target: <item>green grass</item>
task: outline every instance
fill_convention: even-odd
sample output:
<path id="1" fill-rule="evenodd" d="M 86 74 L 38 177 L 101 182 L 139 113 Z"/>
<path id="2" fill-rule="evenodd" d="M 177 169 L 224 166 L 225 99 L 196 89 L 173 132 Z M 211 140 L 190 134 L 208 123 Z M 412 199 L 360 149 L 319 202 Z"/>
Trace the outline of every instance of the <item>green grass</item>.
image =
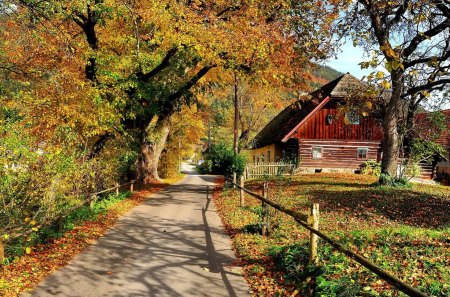
<path id="1" fill-rule="evenodd" d="M 317 174 L 286 178 L 276 178 L 270 180 L 269 198 L 285 206 L 303 213 L 307 213 L 310 203 L 317 202 L 320 206 L 320 229 L 349 248 L 396 275 L 408 283 L 432 296 L 450 296 L 450 197 L 450 189 L 442 186 L 416 185 L 404 188 L 380 187 L 373 186 L 375 179 L 367 176 L 359 175 Z M 280 295 L 305 294 L 309 286 L 313 286 L 316 296 L 404 296 L 369 271 L 332 249 L 323 242 L 319 241 L 320 266 L 316 267 L 308 267 L 307 256 L 308 233 L 287 216 L 272 211 L 271 222 L 274 228 L 270 236 L 263 238 L 257 228 L 261 222 L 258 210 L 260 203 L 246 195 L 246 208 L 239 208 L 238 193 L 227 189 L 218 200 L 219 209 L 229 230 L 234 233 L 234 244 L 239 255 L 245 266 L 244 270 L 255 295 Z M 246 186 L 259 194 L 262 181 L 248 181 Z"/>
<path id="2" fill-rule="evenodd" d="M 31 236 L 27 238 L 22 238 L 8 243 L 6 247 L 6 253 L 8 257 L 4 261 L 6 265 L 15 259 L 21 256 L 25 253 L 25 247 L 45 243 L 50 240 L 61 237 L 68 231 L 72 230 L 75 227 L 86 221 L 95 219 L 98 215 L 106 213 L 108 210 L 119 202 L 131 196 L 131 192 L 122 192 L 117 196 L 114 194 L 110 194 L 100 199 L 94 204 L 94 208 L 92 210 L 87 206 L 81 206 L 68 215 L 57 222 L 43 227 L 37 232 L 31 234 Z"/>

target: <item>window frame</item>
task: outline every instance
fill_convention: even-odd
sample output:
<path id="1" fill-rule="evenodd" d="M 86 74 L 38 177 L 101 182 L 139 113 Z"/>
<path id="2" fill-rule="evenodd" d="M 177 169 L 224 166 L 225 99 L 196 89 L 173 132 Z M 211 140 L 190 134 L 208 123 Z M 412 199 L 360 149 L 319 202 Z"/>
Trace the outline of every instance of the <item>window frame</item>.
<path id="1" fill-rule="evenodd" d="M 323 157 L 323 147 L 321 146 L 315 146 L 313 147 L 312 148 L 312 159 L 322 159 Z M 316 149 L 320 149 L 320 157 L 318 157 L 315 155 L 315 151 Z"/>
<path id="2" fill-rule="evenodd" d="M 367 147 L 359 147 L 358 149 L 357 147 L 356 158 L 358 160 L 367 160 L 368 158 L 369 148 Z M 365 152 L 365 156 L 364 158 L 360 158 L 360 151 L 361 151 L 364 150 Z"/>

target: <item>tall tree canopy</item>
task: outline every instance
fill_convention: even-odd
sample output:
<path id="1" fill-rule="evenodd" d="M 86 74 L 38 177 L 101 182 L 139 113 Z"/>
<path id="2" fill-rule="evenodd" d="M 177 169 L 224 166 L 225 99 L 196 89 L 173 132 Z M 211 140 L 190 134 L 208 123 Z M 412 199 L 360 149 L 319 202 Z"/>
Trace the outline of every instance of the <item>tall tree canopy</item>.
<path id="1" fill-rule="evenodd" d="M 197 86 L 200 80 L 220 80 L 220 76 L 207 74 L 216 71 L 237 71 L 246 75 L 263 78 L 270 83 L 294 81 L 303 75 L 301 70 L 312 58 L 324 57 L 330 48 L 331 23 L 338 14 L 339 1 L 328 3 L 320 1 L 297 2 L 287 1 L 201 1 L 75 0 L 55 1 L 16 0 L 2 1 L 1 40 L 7 40 L 0 50 L 7 54 L 3 64 L 10 69 L 8 76 L 22 85 L 19 97 L 7 99 L 25 110 L 33 131 L 43 140 L 51 139 L 56 143 L 63 143 L 68 133 L 89 151 L 89 158 L 95 158 L 101 151 L 106 141 L 118 135 L 131 135 L 140 146 L 139 173 L 147 182 L 158 178 L 158 161 L 170 131 L 170 119 L 181 107 L 196 102 Z"/>

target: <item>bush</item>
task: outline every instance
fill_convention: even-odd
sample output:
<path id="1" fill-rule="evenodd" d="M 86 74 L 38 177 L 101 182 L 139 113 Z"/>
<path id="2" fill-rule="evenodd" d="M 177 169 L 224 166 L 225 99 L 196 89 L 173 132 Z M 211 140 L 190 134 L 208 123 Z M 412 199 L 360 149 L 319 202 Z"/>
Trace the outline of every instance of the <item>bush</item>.
<path id="1" fill-rule="evenodd" d="M 205 160 L 202 164 L 198 166 L 198 170 L 200 174 L 207 174 L 212 172 L 212 161 L 210 160 Z"/>
<path id="2" fill-rule="evenodd" d="M 232 149 L 222 143 L 220 144 L 215 144 L 210 147 L 205 154 L 205 162 L 200 166 L 200 170 L 204 173 L 208 173 L 219 174 L 227 176 L 231 176 L 235 171 L 238 176 L 242 175 L 244 171 L 246 161 L 244 156 L 239 154 L 235 155 Z"/>
<path id="3" fill-rule="evenodd" d="M 381 164 L 375 161 L 365 161 L 361 169 L 361 173 L 365 175 L 369 175 L 373 176 L 380 177 L 381 173 Z"/>
<path id="4" fill-rule="evenodd" d="M 381 174 L 380 177 L 379 181 L 379 185 L 383 186 L 402 187 L 408 188 L 412 186 L 411 185 L 406 178 L 396 178 L 391 176 L 387 174 Z"/>

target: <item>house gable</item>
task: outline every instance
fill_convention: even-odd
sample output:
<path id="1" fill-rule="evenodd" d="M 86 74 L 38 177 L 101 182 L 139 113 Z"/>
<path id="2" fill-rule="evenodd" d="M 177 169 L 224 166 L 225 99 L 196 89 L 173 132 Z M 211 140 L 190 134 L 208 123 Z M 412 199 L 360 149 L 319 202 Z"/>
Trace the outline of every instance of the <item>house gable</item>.
<path id="1" fill-rule="evenodd" d="M 293 130 L 291 134 L 287 135 L 291 138 L 303 139 L 332 140 L 370 141 L 382 141 L 382 129 L 380 125 L 373 116 L 367 116 L 357 115 L 358 119 L 357 123 L 346 123 L 345 120 L 346 114 L 339 110 L 339 105 L 343 99 L 336 98 L 325 101 L 327 102 L 312 113 Z"/>
<path id="2" fill-rule="evenodd" d="M 293 137 L 294 133 L 302 126 L 313 118 L 316 113 L 320 111 L 323 106 L 327 104 L 327 101 L 333 98 L 343 98 L 348 96 L 349 92 L 362 91 L 367 88 L 362 82 L 353 76 L 347 73 L 310 94 L 310 100 L 300 100 L 288 106 L 265 126 L 257 135 L 253 141 L 252 147 L 257 148 L 269 145 L 268 144 L 285 142 L 289 139 Z"/>

